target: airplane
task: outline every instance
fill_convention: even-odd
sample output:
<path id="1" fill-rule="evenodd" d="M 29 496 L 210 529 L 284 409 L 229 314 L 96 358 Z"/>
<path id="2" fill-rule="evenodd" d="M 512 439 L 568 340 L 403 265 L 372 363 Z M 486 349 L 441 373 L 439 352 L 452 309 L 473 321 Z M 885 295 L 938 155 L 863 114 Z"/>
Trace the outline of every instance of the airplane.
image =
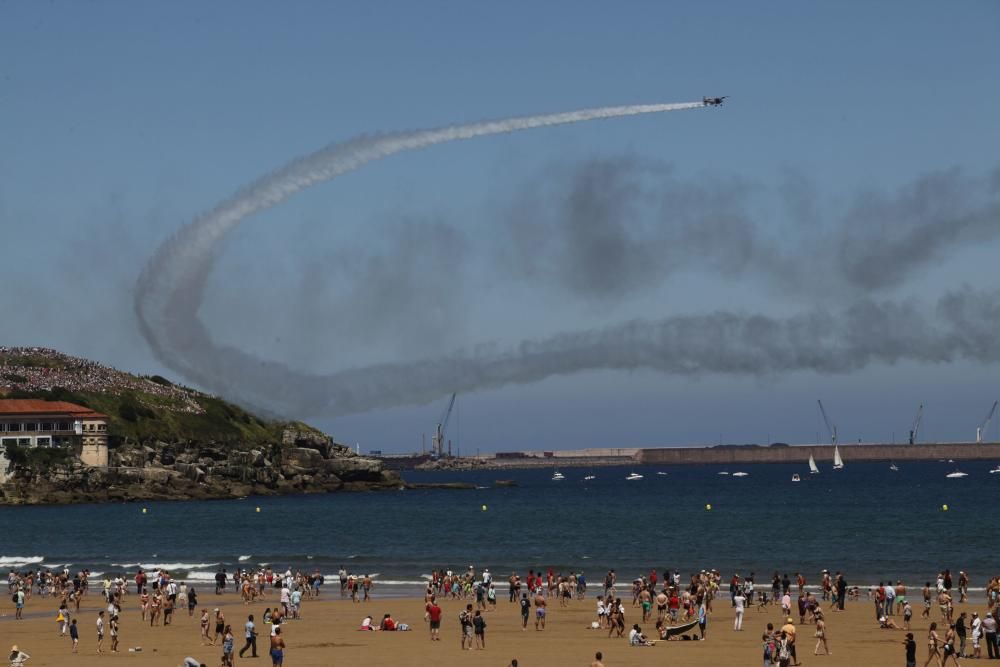
<path id="1" fill-rule="evenodd" d="M 722 97 L 703 97 L 703 106 L 721 106 L 723 102 L 728 96 L 724 96 Z"/>

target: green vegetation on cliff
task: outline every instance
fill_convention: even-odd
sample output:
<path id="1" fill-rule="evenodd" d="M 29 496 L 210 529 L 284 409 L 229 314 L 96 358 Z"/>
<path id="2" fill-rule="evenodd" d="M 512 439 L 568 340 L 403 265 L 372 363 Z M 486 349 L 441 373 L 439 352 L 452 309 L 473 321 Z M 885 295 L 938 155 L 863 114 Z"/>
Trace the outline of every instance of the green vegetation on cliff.
<path id="1" fill-rule="evenodd" d="M 281 442 L 286 422 L 265 420 L 223 400 L 174 383 L 158 375 L 146 377 L 130 374 L 90 361 L 42 348 L 0 348 L 0 398 L 33 398 L 71 402 L 108 415 L 110 419 L 109 431 L 112 447 L 123 443 L 182 442 L 198 442 L 251 447 Z M 294 424 L 298 431 L 320 433 L 305 425 Z"/>

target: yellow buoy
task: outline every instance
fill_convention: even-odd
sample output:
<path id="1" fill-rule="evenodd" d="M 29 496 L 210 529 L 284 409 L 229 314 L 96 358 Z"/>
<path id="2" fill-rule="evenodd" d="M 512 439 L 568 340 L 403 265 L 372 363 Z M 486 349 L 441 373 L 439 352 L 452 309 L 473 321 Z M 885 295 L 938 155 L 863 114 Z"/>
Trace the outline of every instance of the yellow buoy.
<path id="1" fill-rule="evenodd" d="M 485 512 L 488 509 L 486 504 L 484 504 L 481 506 L 481 510 Z"/>
<path id="2" fill-rule="evenodd" d="M 147 508 L 143 507 L 145 508 L 142 508 L 142 513 L 145 514 L 147 513 Z"/>
<path id="3" fill-rule="evenodd" d="M 712 505 L 710 504 L 706 504 L 705 508 L 707 511 L 711 511 L 712 509 Z"/>
<path id="4" fill-rule="evenodd" d="M 941 508 L 942 511 L 947 511 L 949 510 L 949 506 L 947 504 L 943 504 Z"/>
<path id="5" fill-rule="evenodd" d="M 262 512 L 259 506 L 255 508 L 255 511 L 258 513 Z"/>

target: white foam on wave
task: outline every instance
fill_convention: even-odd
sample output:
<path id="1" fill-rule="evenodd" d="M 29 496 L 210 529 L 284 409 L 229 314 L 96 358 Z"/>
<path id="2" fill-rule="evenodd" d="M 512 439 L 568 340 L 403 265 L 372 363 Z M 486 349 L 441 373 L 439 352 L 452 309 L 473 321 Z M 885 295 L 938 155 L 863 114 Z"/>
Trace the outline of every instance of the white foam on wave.
<path id="1" fill-rule="evenodd" d="M 220 563 L 187 563 L 179 562 L 177 563 L 112 563 L 112 567 L 129 568 L 141 568 L 145 570 L 165 570 L 169 571 L 180 570 L 191 570 L 199 568 L 214 567 L 220 565 Z"/>
<path id="2" fill-rule="evenodd" d="M 27 565 L 42 563 L 44 560 L 44 556 L 0 556 L 0 566 L 12 566 L 19 567 Z"/>
<path id="3" fill-rule="evenodd" d="M 241 555 L 238 557 L 238 561 L 242 562 L 247 561 L 253 556 L 251 555 Z"/>

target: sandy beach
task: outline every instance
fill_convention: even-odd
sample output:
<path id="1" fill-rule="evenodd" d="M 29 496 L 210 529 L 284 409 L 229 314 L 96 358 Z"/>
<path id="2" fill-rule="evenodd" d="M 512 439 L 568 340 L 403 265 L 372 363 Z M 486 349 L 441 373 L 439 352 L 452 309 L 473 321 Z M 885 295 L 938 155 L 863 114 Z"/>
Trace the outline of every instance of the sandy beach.
<path id="1" fill-rule="evenodd" d="M 784 621 L 777 606 L 747 609 L 743 632 L 732 631 L 733 614 L 727 599 L 719 600 L 708 624 L 707 641 L 663 641 L 652 647 L 629 647 L 627 639 L 609 638 L 606 631 L 588 629 L 595 616 L 595 597 L 572 602 L 568 608 L 551 605 L 545 631 L 534 631 L 533 618 L 527 631 L 521 631 L 518 607 L 501 598 L 495 611 L 487 613 L 486 650 L 460 650 L 458 616 L 466 601 L 444 600 L 441 642 L 430 642 L 421 598 L 376 598 L 366 603 L 351 603 L 334 590 L 323 592 L 327 599 L 303 601 L 303 619 L 287 622 L 281 627 L 287 644 L 285 664 L 294 667 L 367 664 L 378 665 L 507 665 L 515 657 L 520 667 L 589 666 L 597 650 L 603 652 L 605 665 L 662 665 L 666 662 L 693 666 L 761 664 L 760 635 L 768 621 L 779 627 Z M 104 656 L 96 653 L 95 621 L 102 597 L 90 594 L 76 616 L 81 634 L 79 654 L 72 655 L 70 638 L 57 636 L 57 601 L 33 597 L 26 606 L 25 620 L 15 621 L 9 598 L 0 611 L 0 638 L 6 651 L 14 643 L 31 656 L 28 665 L 78 665 L 82 667 L 115 664 L 155 667 L 178 666 L 190 655 L 212 667 L 220 663 L 221 646 L 201 646 L 197 613 L 192 619 L 182 612 L 168 627 L 151 627 L 141 622 L 136 595 L 127 597 L 121 621 L 121 654 L 109 654 L 107 637 Z M 807 624 L 798 631 L 798 654 L 803 665 L 904 665 L 903 630 L 880 630 L 874 620 L 872 602 L 848 603 L 846 612 L 826 612 L 831 656 L 814 656 L 813 626 Z M 216 596 L 206 589 L 199 608 L 220 606 L 234 629 L 237 651 L 243 644 L 243 624 L 248 613 L 254 613 L 258 622 L 260 658 L 236 658 L 236 664 L 271 666 L 266 640 L 270 628 L 259 623 L 265 608 L 274 604 L 275 598 L 247 607 L 233 595 Z M 411 632 L 364 632 L 356 630 L 367 613 L 379 620 L 387 612 L 413 628 Z M 913 630 L 918 647 L 918 664 L 922 664 L 927 655 L 925 637 L 929 621 L 918 617 L 923 606 L 917 602 Z M 626 627 L 641 620 L 641 611 L 626 603 Z M 958 605 L 956 611 L 985 613 L 985 605 L 976 600 L 974 605 Z M 654 635 L 653 622 L 641 624 L 647 635 Z M 128 652 L 131 647 L 142 647 L 142 652 Z"/>

